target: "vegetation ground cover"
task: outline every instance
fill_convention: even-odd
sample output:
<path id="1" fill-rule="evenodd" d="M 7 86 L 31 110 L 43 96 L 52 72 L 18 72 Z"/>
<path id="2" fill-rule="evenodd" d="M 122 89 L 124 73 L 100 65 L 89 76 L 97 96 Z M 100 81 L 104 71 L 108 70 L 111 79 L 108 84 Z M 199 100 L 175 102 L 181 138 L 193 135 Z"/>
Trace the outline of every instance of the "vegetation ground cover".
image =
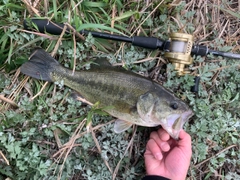
<path id="1" fill-rule="evenodd" d="M 24 19 L 32 17 L 44 17 L 56 22 L 67 23 L 69 27 L 73 25 L 79 30 L 84 29 L 113 33 L 129 36 L 135 35 L 152 36 L 167 41 L 170 32 L 181 32 L 193 34 L 196 44 L 206 45 L 213 49 L 240 53 L 240 6 L 239 1 L 214 0 L 202 1 L 189 0 L 185 1 L 173 0 L 157 1 L 153 0 L 145 1 L 130 1 L 110 0 L 93 1 L 55 0 L 51 1 L 3 0 L 0 4 L 0 137 L 0 179 L 127 179 L 140 179 L 145 173 L 143 155 L 149 134 L 154 128 L 134 127 L 128 131 L 120 134 L 114 134 L 113 129 L 114 118 L 106 115 L 97 105 L 90 106 L 79 101 L 73 100 L 71 96 L 72 90 L 66 87 L 60 82 L 53 84 L 33 79 L 20 74 L 19 68 L 28 58 L 32 49 L 39 46 L 45 49 L 58 59 L 65 67 L 80 69 L 88 69 L 94 57 L 106 57 L 114 66 L 120 66 L 150 78 L 170 89 L 183 100 L 189 103 L 195 114 L 184 128 L 192 136 L 193 154 L 187 178 L 192 180 L 197 179 L 240 179 L 240 153 L 239 149 L 240 137 L 240 106 L 239 102 L 240 76 L 240 61 L 232 59 L 213 56 L 201 57 L 194 57 L 194 63 L 190 66 L 191 74 L 178 77 L 172 66 L 159 50 L 151 50 L 135 47 L 130 44 L 94 38 L 89 34 L 84 41 L 73 34 L 57 36 L 24 30 L 22 23 Z M 193 78 L 197 75 L 201 76 L 201 81 L 198 93 L 191 93 L 190 88 L 193 84 Z M 86 124 L 89 120 L 93 123 L 86 129 Z"/>

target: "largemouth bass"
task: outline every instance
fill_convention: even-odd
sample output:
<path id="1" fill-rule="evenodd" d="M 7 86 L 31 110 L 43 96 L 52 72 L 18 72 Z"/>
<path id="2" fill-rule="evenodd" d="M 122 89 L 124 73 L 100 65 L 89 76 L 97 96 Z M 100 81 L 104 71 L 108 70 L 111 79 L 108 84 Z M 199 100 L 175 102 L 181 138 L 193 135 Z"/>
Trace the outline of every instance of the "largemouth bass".
<path id="1" fill-rule="evenodd" d="M 106 112 L 119 119 L 115 121 L 114 130 L 117 134 L 129 128 L 134 124 L 142 126 L 152 127 L 160 125 L 174 138 L 177 139 L 180 131 L 182 129 L 183 125 L 193 114 L 188 105 L 178 98 L 174 96 L 174 94 L 162 86 L 154 82 L 149 79 L 122 68 L 112 66 L 106 59 L 102 58 L 96 60 L 93 66 L 88 70 L 77 71 L 75 72 L 60 65 L 58 61 L 51 57 L 49 53 L 39 48 L 34 51 L 27 62 L 24 63 L 20 68 L 22 73 L 37 79 L 52 82 L 58 82 L 63 81 L 65 85 L 73 89 L 79 93 L 87 100 L 93 104 L 99 102 L 100 107 L 111 107 L 105 109 Z"/>

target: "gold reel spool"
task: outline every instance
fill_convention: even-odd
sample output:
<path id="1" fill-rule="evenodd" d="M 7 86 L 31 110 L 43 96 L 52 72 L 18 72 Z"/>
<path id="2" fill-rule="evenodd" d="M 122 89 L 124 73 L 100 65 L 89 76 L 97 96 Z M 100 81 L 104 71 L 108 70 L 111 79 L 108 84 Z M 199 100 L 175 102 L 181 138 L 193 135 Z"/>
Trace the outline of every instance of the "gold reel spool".
<path id="1" fill-rule="evenodd" d="M 191 52 L 193 44 L 193 36 L 189 34 L 181 33 L 173 33 L 171 34 L 170 35 L 170 42 L 171 40 L 170 47 L 170 52 L 166 52 L 164 56 L 169 59 L 170 62 L 175 66 L 175 70 L 177 71 L 179 76 L 190 73 L 189 71 L 185 71 L 185 65 L 189 65 L 192 64 L 193 60 L 191 56 Z"/>

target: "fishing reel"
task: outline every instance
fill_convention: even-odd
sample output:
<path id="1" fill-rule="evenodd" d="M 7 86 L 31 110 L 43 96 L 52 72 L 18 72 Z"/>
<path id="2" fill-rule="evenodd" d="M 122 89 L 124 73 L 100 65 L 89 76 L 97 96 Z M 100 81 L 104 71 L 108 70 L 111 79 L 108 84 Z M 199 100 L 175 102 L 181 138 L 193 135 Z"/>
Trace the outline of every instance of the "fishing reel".
<path id="1" fill-rule="evenodd" d="M 174 66 L 179 76 L 183 75 L 188 74 L 191 72 L 187 70 L 185 70 L 185 65 L 189 65 L 193 63 L 193 59 L 191 56 L 191 52 L 193 44 L 193 36 L 189 34 L 181 33 L 173 33 L 169 35 L 171 44 L 170 42 L 169 52 L 165 52 L 164 57 L 168 58 L 168 59 Z"/>
<path id="2" fill-rule="evenodd" d="M 192 35 L 184 33 L 173 33 L 169 35 L 169 40 L 165 41 L 159 39 L 154 37 L 149 37 L 137 36 L 129 37 L 111 34 L 93 31 L 81 30 L 80 33 L 82 35 L 87 35 L 91 33 L 93 37 L 101 38 L 130 43 L 135 46 L 151 49 L 159 49 L 165 52 L 164 56 L 173 64 L 176 71 L 179 76 L 185 75 L 190 73 L 190 70 L 186 70 L 186 66 L 192 64 L 193 60 L 192 55 L 196 55 L 205 56 L 209 54 L 231 58 L 240 59 L 240 54 L 237 54 L 212 50 L 208 49 L 208 46 L 197 45 L 193 45 L 194 39 Z M 28 19 L 23 21 L 24 29 L 28 30 L 35 29 L 31 27 L 37 27 L 38 31 L 42 33 L 47 33 L 56 35 L 60 35 L 64 28 L 64 24 L 54 23 L 46 19 Z M 190 91 L 194 92 L 198 92 L 198 88 L 200 77 L 196 75 L 195 80 L 195 84 Z M 65 33 L 70 33 L 72 29 L 67 28 Z"/>

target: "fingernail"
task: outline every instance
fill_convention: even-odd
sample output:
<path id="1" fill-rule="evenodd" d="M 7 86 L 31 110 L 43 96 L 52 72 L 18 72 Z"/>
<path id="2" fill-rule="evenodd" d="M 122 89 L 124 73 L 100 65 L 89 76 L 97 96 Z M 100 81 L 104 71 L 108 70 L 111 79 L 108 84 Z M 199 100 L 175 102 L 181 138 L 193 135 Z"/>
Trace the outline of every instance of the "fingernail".
<path id="1" fill-rule="evenodd" d="M 157 153 L 156 152 L 155 157 L 157 160 L 161 160 L 162 158 L 162 154 L 161 153 Z"/>

